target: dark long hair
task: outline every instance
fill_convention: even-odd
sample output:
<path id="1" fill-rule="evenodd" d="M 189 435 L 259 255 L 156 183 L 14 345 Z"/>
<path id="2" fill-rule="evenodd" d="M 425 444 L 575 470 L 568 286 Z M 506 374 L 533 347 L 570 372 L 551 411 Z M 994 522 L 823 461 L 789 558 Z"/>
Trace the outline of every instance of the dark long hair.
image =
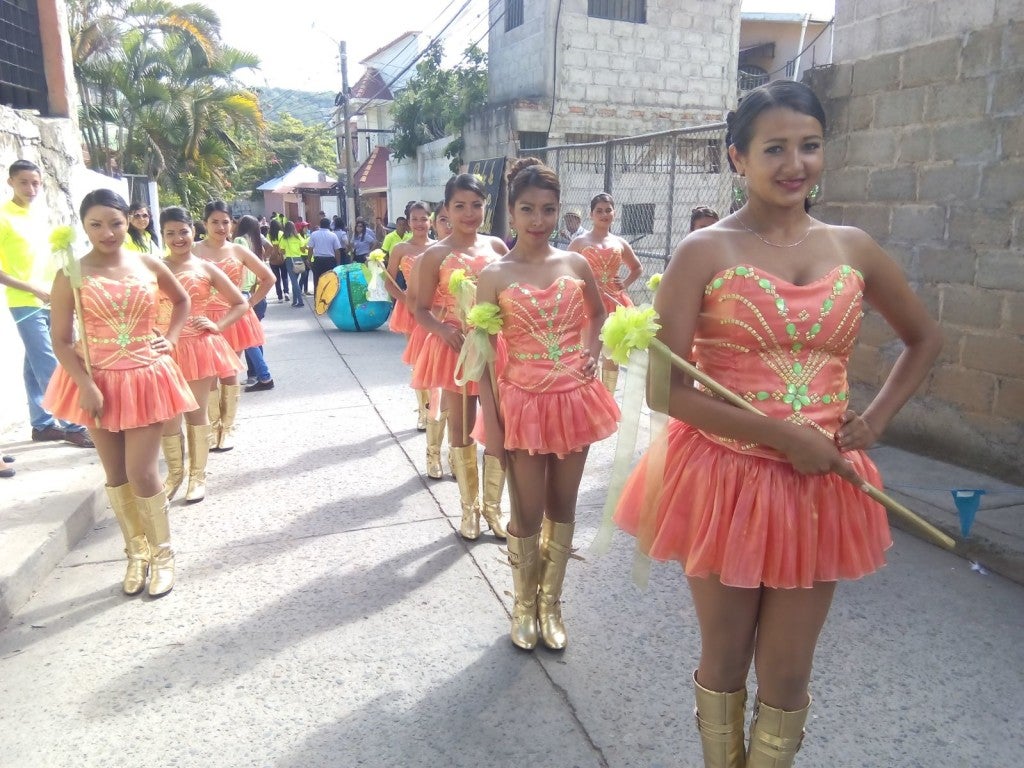
<path id="1" fill-rule="evenodd" d="M 448 205 L 456 191 L 469 191 L 474 193 L 485 200 L 487 196 L 487 192 L 481 181 L 474 175 L 467 173 L 463 173 L 451 178 L 445 185 L 444 198 L 445 205 Z"/>
<path id="2" fill-rule="evenodd" d="M 826 126 L 826 118 L 824 110 L 818 98 L 808 86 L 794 81 L 778 80 L 752 90 L 745 96 L 736 110 L 728 113 L 727 118 L 726 146 L 735 146 L 740 153 L 746 153 L 753 135 L 753 130 L 756 119 L 761 113 L 769 109 L 781 107 L 815 118 L 820 124 L 824 133 Z M 730 168 L 735 172 L 736 168 L 729 157 Z"/>
<path id="3" fill-rule="evenodd" d="M 235 230 L 236 237 L 245 237 L 250 244 L 250 249 L 254 252 L 256 256 L 262 259 L 263 247 L 262 236 L 259 223 L 257 219 L 250 215 L 240 217 Z"/>
<path id="4" fill-rule="evenodd" d="M 93 207 L 98 206 L 111 208 L 119 210 L 123 214 L 127 221 L 129 207 L 127 202 L 117 193 L 105 188 L 101 188 L 88 193 L 84 198 L 79 208 L 80 219 L 84 219 L 87 211 Z"/>
<path id="5" fill-rule="evenodd" d="M 219 200 L 212 200 L 205 205 L 203 217 L 203 222 L 207 221 L 214 212 L 222 212 L 227 214 L 230 219 L 231 217 L 231 210 L 225 201 L 217 199 Z"/>
<path id="6" fill-rule="evenodd" d="M 129 223 L 128 231 L 131 238 L 136 245 L 141 249 L 145 249 L 147 244 L 141 231 L 130 225 L 131 221 L 132 215 L 143 209 L 150 210 L 150 216 L 145 231 L 149 233 L 153 241 L 158 247 L 160 242 L 152 213 L 148 205 L 138 202 L 134 202 L 129 207 L 128 213 Z"/>

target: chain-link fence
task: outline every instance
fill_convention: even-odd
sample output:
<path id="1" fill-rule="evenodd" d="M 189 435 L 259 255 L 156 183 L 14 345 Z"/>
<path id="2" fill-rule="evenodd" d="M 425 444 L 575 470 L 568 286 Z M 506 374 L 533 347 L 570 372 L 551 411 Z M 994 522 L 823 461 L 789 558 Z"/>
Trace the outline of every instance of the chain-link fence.
<path id="1" fill-rule="evenodd" d="M 697 207 L 710 207 L 724 216 L 728 213 L 732 197 L 733 177 L 729 169 L 724 142 L 725 123 L 709 125 L 591 143 L 562 145 L 521 151 L 519 155 L 539 157 L 559 174 L 561 186 L 562 214 L 576 210 L 587 227 L 591 199 L 596 193 L 609 192 L 615 199 L 616 221 L 611 230 L 630 242 L 644 267 L 645 276 L 631 287 L 630 292 L 637 303 L 651 300 L 645 280 L 652 273 L 662 272 L 677 244 L 689 232 L 691 212 Z"/>

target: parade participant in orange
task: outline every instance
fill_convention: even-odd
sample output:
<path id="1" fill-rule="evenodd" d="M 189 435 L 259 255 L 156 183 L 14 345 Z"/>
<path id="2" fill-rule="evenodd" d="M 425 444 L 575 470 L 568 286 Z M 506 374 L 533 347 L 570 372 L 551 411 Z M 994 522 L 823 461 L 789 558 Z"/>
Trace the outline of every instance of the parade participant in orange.
<path id="1" fill-rule="evenodd" d="M 710 395 L 681 373 L 674 373 L 666 403 L 650 402 L 671 417 L 669 429 L 632 474 L 620 500 L 616 519 L 652 558 L 683 563 L 701 631 L 701 660 L 694 676 L 698 728 L 706 765 L 718 768 L 785 768 L 793 764 L 811 702 L 808 688 L 816 645 L 839 580 L 858 579 L 880 568 L 891 541 L 885 510 L 858 489 L 863 481 L 879 486 L 878 471 L 865 453 L 925 378 L 942 345 L 941 333 L 895 263 L 864 231 L 817 222 L 806 213 L 807 199 L 824 170 L 825 114 L 813 91 L 798 82 L 777 81 L 749 93 L 728 120 L 727 146 L 731 166 L 748 181 L 748 202 L 714 226 L 685 237 L 670 262 L 656 295 L 661 341 L 682 358 L 694 357 L 698 368 L 769 417 L 753 414 Z M 850 409 L 847 367 L 867 300 L 893 329 L 905 346 L 878 394 L 860 414 Z M 758 686 L 748 748 L 744 747 L 745 684 L 753 661 Z"/>
<path id="2" fill-rule="evenodd" d="M 264 345 L 264 337 L 261 325 L 251 308 L 264 299 L 274 286 L 275 278 L 269 267 L 247 248 L 229 241 L 232 224 L 230 209 L 222 200 L 208 202 L 204 211 L 204 223 L 207 234 L 205 239 L 193 248 L 197 256 L 212 263 L 227 275 L 237 288 L 241 288 L 246 267 L 256 276 L 258 282 L 248 301 L 250 309 L 237 321 L 224 329 L 223 335 L 238 356 L 247 348 Z M 237 375 L 219 378 L 220 392 L 211 396 L 208 407 L 211 427 L 211 448 L 225 451 L 234 448 L 233 435 L 241 389 Z M 207 304 L 206 315 L 217 324 L 231 308 L 231 304 L 216 292 Z"/>
<path id="3" fill-rule="evenodd" d="M 189 214 L 179 206 L 163 209 L 160 215 L 161 233 L 168 252 L 165 263 L 190 296 L 190 313 L 172 353 L 199 406 L 185 414 L 189 469 L 185 501 L 200 502 L 205 496 L 210 427 L 207 408 L 212 386 L 218 378 L 230 378 L 241 370 L 238 357 L 223 335 L 223 331 L 239 319 L 247 310 L 246 300 L 231 280 L 216 266 L 193 255 L 194 232 Z M 184 454 L 181 435 L 181 415 L 165 422 L 162 440 L 163 454 L 169 470 L 163 487 L 169 500 L 173 499 L 184 478 Z M 207 305 L 215 291 L 229 306 L 228 311 L 216 323 L 206 315 Z"/>
<path id="4" fill-rule="evenodd" d="M 512 505 L 507 540 L 515 590 L 511 637 L 516 646 L 532 650 L 540 639 L 551 649 L 565 649 L 567 638 L 560 605 L 564 576 L 572 548 L 577 497 L 590 444 L 615 432 L 620 412 L 611 394 L 596 379 L 600 329 L 606 313 L 593 273 L 583 256 L 551 247 L 548 240 L 558 223 L 560 184 L 554 172 L 535 158 L 523 158 L 514 163 L 508 173 L 509 220 L 519 236 L 511 253 L 482 271 L 472 320 L 486 313 L 497 321 L 489 330 L 500 333 L 508 346 L 508 362 L 493 391 L 487 381 L 481 381 L 481 399 L 486 421 L 487 450 L 507 454 Z"/>
<path id="5" fill-rule="evenodd" d="M 415 263 L 421 254 L 435 242 L 429 238 L 429 207 L 424 202 L 413 202 L 408 206 L 407 213 L 411 234 L 410 239 L 394 245 L 388 257 L 387 268 L 391 279 L 386 282 L 386 289 L 395 301 L 389 323 L 390 330 L 406 335 L 407 343 L 416 325 L 416 321 L 413 313 L 415 308 L 410 301 L 408 289 Z M 429 392 L 425 390 L 416 390 L 418 408 L 417 429 L 423 431 L 427 429 L 429 397 Z"/>
<path id="6" fill-rule="evenodd" d="M 609 232 L 615 217 L 614 201 L 609 193 L 600 193 L 591 200 L 590 209 L 593 229 L 573 239 L 568 249 L 581 254 L 586 258 L 597 279 L 607 313 L 612 313 L 617 306 L 633 306 L 627 290 L 643 273 L 642 267 L 630 244 L 624 239 Z M 618 377 L 618 365 L 607 357 L 603 362 L 601 372 L 602 380 L 607 388 L 614 393 Z M 629 269 L 628 275 L 623 279 L 620 275 L 623 264 Z"/>
<path id="7" fill-rule="evenodd" d="M 441 388 L 441 421 L 447 419 L 452 466 L 460 491 L 462 515 L 459 531 L 465 539 L 475 539 L 479 537 L 481 513 L 496 538 L 506 537 L 499 507 L 505 476 L 496 454 L 484 453 L 483 507 L 480 502 L 477 447 L 470 435 L 476 418 L 477 386 L 473 381 L 460 386 L 455 381 L 455 368 L 466 330 L 456 297 L 450 291 L 451 279 L 457 271 L 473 282 L 485 267 L 507 253 L 506 245 L 498 238 L 478 234 L 478 229 L 483 222 L 486 192 L 481 182 L 472 174 L 461 174 L 449 180 L 445 188 L 445 204 L 453 226 L 452 234 L 426 250 L 416 264 L 416 320 L 428 333 L 415 362 L 411 386 L 417 389 Z M 430 457 L 428 444 L 428 462 L 440 469 L 439 457 Z"/>
<path id="8" fill-rule="evenodd" d="M 129 562 L 122 588 L 129 596 L 143 591 L 149 574 L 149 595 L 161 596 L 174 585 L 174 560 L 167 514 L 168 503 L 159 473 L 158 461 L 162 423 L 198 406 L 171 354 L 189 314 L 189 295 L 159 259 L 125 250 L 128 205 L 118 194 L 102 189 L 87 194 L 80 208 L 80 217 L 93 248 L 78 263 L 82 278 L 73 282 L 67 273 L 57 273 L 51 294 L 53 348 L 60 364 L 48 387 L 44 401 L 57 416 L 88 425 L 104 469 L 108 495 L 124 537 Z M 165 335 L 154 332 L 159 292 L 166 296 L 172 307 Z M 81 339 L 75 343 L 76 291 L 80 315 Z"/>

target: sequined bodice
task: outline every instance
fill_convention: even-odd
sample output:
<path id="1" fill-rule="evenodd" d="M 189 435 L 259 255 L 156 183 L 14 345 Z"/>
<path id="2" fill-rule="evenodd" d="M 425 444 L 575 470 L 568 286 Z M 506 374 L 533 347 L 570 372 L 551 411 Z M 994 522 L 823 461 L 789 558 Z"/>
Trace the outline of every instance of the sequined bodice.
<path id="1" fill-rule="evenodd" d="M 84 276 L 81 293 L 85 330 L 91 362 L 94 368 L 109 370 L 138 368 L 151 364 L 157 357 L 151 346 L 157 310 L 158 287 L 155 275 L 147 270 L 115 280 L 99 276 Z"/>
<path id="2" fill-rule="evenodd" d="M 694 339 L 694 355 L 699 367 L 730 390 L 737 393 L 770 416 L 812 427 L 831 438 L 837 429 L 848 400 L 847 361 L 855 343 L 862 316 L 863 276 L 849 265 L 838 266 L 806 285 L 797 286 L 754 267 L 741 265 L 720 271 L 707 286 Z M 739 450 L 777 458 L 778 453 L 762 446 L 745 445 L 709 434 L 710 438 Z"/>
<path id="3" fill-rule="evenodd" d="M 216 266 L 222 270 L 240 290 L 242 285 L 245 267 L 244 263 L 239 259 L 233 255 L 229 255 L 219 261 L 210 261 Z M 230 305 L 220 296 L 216 290 L 211 288 L 210 297 L 208 301 L 208 306 L 214 307 L 220 309 L 227 309 Z"/>
<path id="4" fill-rule="evenodd" d="M 508 361 L 501 378 L 530 392 L 562 392 L 575 389 L 587 382 L 588 378 L 583 372 L 584 359 L 580 354 L 583 348 L 582 334 L 588 323 L 582 281 L 577 278 L 562 276 L 544 290 L 525 283 L 513 283 L 499 293 L 498 300 L 503 320 L 502 334 L 508 346 Z"/>
<path id="5" fill-rule="evenodd" d="M 476 282 L 480 272 L 489 264 L 499 257 L 492 254 L 483 254 L 474 256 L 453 251 L 442 259 L 439 269 L 439 278 L 434 297 L 433 306 L 435 310 L 439 309 L 443 317 L 451 322 L 456 315 L 456 299 L 448 290 L 449 283 L 452 275 L 456 270 L 461 269 L 465 271 L 467 277 Z"/>
<path id="6" fill-rule="evenodd" d="M 399 271 L 405 278 L 408 284 L 416 261 L 421 254 L 409 253 L 402 257 L 399 263 Z"/>
<path id="7" fill-rule="evenodd" d="M 618 246 L 604 247 L 588 246 L 581 252 L 587 260 L 594 274 L 599 286 L 603 290 L 607 290 L 610 283 L 618 276 L 622 263 L 622 248 Z"/>
<path id="8" fill-rule="evenodd" d="M 205 316 L 207 307 L 214 292 L 212 284 L 205 270 L 197 269 L 187 269 L 175 274 L 175 276 L 188 293 L 190 300 L 190 310 L 189 319 Z M 198 336 L 207 332 L 195 328 L 191 323 L 187 322 L 181 331 L 181 337 Z"/>

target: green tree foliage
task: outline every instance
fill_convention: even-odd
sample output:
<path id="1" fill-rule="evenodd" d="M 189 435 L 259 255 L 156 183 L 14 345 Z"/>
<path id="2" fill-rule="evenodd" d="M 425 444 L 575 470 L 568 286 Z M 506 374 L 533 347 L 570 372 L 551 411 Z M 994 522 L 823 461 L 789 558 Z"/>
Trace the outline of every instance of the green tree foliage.
<path id="1" fill-rule="evenodd" d="M 396 98 L 391 110 L 396 131 L 390 146 L 395 159 L 414 157 L 419 146 L 449 136 L 454 137 L 445 149 L 445 155 L 452 160 L 450 167 L 456 172 L 462 161 L 461 154 L 464 147 L 462 132 L 473 111 L 487 103 L 487 81 L 486 54 L 474 45 L 467 48 L 461 61 L 451 69 L 442 69 L 443 47 L 438 43 L 433 43 L 416 66 L 416 73 Z"/>
<path id="2" fill-rule="evenodd" d="M 239 148 L 238 137 L 247 131 L 258 135 L 265 127 L 257 95 L 237 82 L 238 72 L 259 67 L 258 57 L 221 43 L 219 18 L 210 8 L 194 2 L 179 6 L 168 0 L 70 0 L 68 7 L 73 64 L 80 97 L 80 124 L 91 167 L 105 171 L 147 175 L 157 180 L 164 198 L 192 207 L 229 190 Z"/>
<path id="3" fill-rule="evenodd" d="M 278 120 L 270 124 L 265 132 L 248 134 L 242 141 L 242 156 L 246 159 L 235 177 L 234 187 L 239 191 L 251 190 L 269 179 L 283 174 L 300 163 L 324 172 L 332 178 L 337 165 L 336 137 L 324 121 L 314 125 L 304 123 L 284 112 Z"/>

